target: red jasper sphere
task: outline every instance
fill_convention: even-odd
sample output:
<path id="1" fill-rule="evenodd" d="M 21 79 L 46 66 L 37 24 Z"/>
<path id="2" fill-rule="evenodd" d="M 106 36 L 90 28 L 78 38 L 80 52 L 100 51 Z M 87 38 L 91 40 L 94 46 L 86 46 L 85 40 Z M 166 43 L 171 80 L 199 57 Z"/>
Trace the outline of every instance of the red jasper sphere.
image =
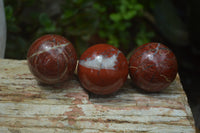
<path id="1" fill-rule="evenodd" d="M 77 58 L 76 52 L 72 44 L 65 38 L 61 36 L 57 35 L 44 35 L 36 40 L 30 47 L 28 51 L 27 57 L 29 69 L 36 78 L 39 81 L 43 83 L 50 84 L 59 83 L 57 82 L 62 82 L 68 79 L 70 75 L 74 72 L 76 66 Z"/>
<path id="2" fill-rule="evenodd" d="M 126 59 L 122 52 L 116 48 L 110 45 L 106 44 L 98 44 L 89 48 L 81 55 L 78 67 L 78 74 L 80 81 L 84 88 L 88 90 L 93 93 L 100 95 L 105 95 L 110 94 L 116 91 L 123 85 L 127 78 L 128 72 L 128 64 Z"/>
<path id="3" fill-rule="evenodd" d="M 172 51 L 167 47 L 164 45 L 160 43 L 156 43 L 152 42 L 154 43 L 148 43 L 141 46 L 134 50 L 134 51 L 129 61 L 129 71 L 133 82 L 139 87 L 147 91 L 154 92 L 159 91 L 168 87 L 175 78 L 177 73 L 177 63 L 176 58 Z"/>

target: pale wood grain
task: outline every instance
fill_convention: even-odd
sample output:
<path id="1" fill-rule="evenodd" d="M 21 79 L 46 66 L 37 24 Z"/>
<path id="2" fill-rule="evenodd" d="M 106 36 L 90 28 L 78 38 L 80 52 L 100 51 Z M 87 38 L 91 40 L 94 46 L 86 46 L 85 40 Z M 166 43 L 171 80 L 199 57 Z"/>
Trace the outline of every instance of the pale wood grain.
<path id="1" fill-rule="evenodd" d="M 194 133 L 195 131 L 194 122 L 190 108 L 188 104 L 187 98 L 180 82 L 179 76 L 177 75 L 176 80 L 165 90 L 159 93 L 147 93 L 135 88 L 130 79 L 128 79 L 124 86 L 120 90 L 120 91 L 108 97 L 100 97 L 95 95 L 89 94 L 82 88 L 76 76 L 75 76 L 66 83 L 54 85 L 43 85 L 38 83 L 28 69 L 26 61 L 10 60 L 0 60 L 0 132 L 9 133 L 30 133 L 34 132 L 41 133 L 45 133 L 58 132 L 62 133 L 67 132 L 84 132 L 88 133 L 105 132 L 131 132 L 168 133 L 180 132 L 187 133 Z"/>

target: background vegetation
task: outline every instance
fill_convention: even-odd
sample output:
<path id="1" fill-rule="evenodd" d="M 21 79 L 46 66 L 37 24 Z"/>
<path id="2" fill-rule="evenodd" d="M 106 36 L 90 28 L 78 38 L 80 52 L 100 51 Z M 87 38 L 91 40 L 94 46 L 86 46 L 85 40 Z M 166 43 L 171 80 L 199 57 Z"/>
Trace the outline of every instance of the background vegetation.
<path id="1" fill-rule="evenodd" d="M 145 6 L 148 7 L 148 5 L 153 4 L 153 2 L 147 3 L 141 3 L 137 0 L 76 0 L 70 0 L 66 1 L 58 0 L 55 2 L 51 0 L 37 0 L 39 1 L 31 0 L 5 0 L 5 7 L 7 23 L 8 37 L 7 42 L 6 57 L 11 58 L 23 59 L 26 58 L 26 53 L 28 48 L 35 39 L 45 34 L 59 34 L 64 36 L 70 40 L 74 45 L 79 55 L 84 51 L 91 45 L 98 43 L 107 43 L 115 46 L 119 48 L 124 52 L 127 53 L 136 46 L 141 45 L 144 43 L 149 42 L 154 36 L 154 31 L 148 27 L 148 22 L 144 21 L 145 17 L 144 14 L 145 10 Z"/>
<path id="2" fill-rule="evenodd" d="M 79 56 L 90 46 L 97 43 L 107 43 L 118 47 L 128 57 L 133 49 L 138 46 L 151 41 L 159 42 L 163 43 L 172 49 L 177 56 L 179 67 L 179 73 L 183 82 L 184 88 L 188 96 L 196 122 L 197 127 L 200 128 L 200 95 L 199 91 L 200 67 L 200 41 L 199 37 L 200 33 L 200 13 L 199 9 L 200 5 L 200 0 L 55 0 L 4 0 L 7 24 L 7 35 L 6 58 L 25 59 L 28 48 L 33 42 L 37 38 L 45 34 L 58 34 L 64 36 L 73 43 Z"/>

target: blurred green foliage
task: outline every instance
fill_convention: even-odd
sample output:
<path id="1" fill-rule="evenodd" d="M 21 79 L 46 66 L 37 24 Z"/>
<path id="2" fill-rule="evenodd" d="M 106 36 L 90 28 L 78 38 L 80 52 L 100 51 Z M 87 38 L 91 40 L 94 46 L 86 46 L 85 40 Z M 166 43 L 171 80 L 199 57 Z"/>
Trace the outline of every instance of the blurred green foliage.
<path id="1" fill-rule="evenodd" d="M 34 40 L 41 36 L 45 34 L 59 34 L 64 36 L 71 41 L 74 45 L 76 49 L 79 56 L 91 45 L 98 43 L 107 43 L 115 46 L 121 49 L 127 55 L 135 47 L 151 41 L 152 37 L 154 37 L 154 32 L 150 29 L 146 23 L 144 18 L 144 14 L 146 7 L 151 6 L 153 2 L 144 2 L 142 3 L 137 0 L 76 0 L 59 0 L 55 1 L 51 0 L 37 0 L 39 1 L 31 0 L 4 0 L 7 24 L 7 39 L 6 58 L 11 58 L 22 59 L 26 58 L 26 54 L 29 47 Z"/>

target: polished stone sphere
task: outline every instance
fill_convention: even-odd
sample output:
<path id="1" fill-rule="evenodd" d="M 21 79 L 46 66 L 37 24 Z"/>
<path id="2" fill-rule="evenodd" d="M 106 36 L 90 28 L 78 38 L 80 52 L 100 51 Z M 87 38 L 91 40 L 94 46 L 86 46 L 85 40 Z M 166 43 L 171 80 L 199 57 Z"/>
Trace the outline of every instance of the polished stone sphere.
<path id="1" fill-rule="evenodd" d="M 147 91 L 152 92 L 160 91 L 168 87 L 172 82 L 175 78 L 177 73 L 177 61 L 175 56 L 173 52 L 166 46 L 160 43 L 156 43 L 152 42 L 153 43 L 148 43 L 141 46 L 134 50 L 132 55 L 129 61 L 129 72 L 133 82 L 136 85 L 140 88 Z"/>
<path id="2" fill-rule="evenodd" d="M 32 74 L 35 76 L 38 81 L 44 83 L 49 84 L 53 84 L 65 81 L 73 74 L 76 66 L 77 60 L 77 55 L 75 50 L 72 44 L 65 38 L 59 35 L 44 35 L 33 42 L 28 51 L 27 58 L 29 68 Z"/>
<path id="3" fill-rule="evenodd" d="M 127 60 L 121 51 L 113 46 L 106 44 L 98 44 L 89 48 L 81 55 L 78 67 L 78 73 L 79 79 L 83 87 L 89 91 L 95 94 L 101 95 L 105 95 L 110 94 L 119 90 L 126 80 L 127 79 L 128 71 L 128 64 Z"/>

